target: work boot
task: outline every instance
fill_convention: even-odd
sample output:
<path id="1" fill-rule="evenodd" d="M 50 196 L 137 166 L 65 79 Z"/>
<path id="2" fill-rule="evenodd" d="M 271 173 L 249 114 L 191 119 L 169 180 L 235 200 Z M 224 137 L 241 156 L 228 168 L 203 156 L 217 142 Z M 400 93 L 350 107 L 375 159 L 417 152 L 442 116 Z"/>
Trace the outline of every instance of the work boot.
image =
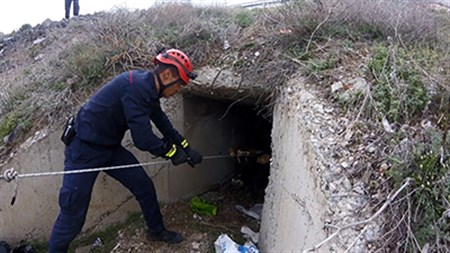
<path id="1" fill-rule="evenodd" d="M 162 232 L 158 233 L 149 232 L 147 235 L 147 240 L 152 241 L 160 241 L 172 244 L 174 244 L 182 242 L 183 240 L 182 236 L 178 233 L 173 231 L 170 231 L 166 229 L 165 228 Z"/>

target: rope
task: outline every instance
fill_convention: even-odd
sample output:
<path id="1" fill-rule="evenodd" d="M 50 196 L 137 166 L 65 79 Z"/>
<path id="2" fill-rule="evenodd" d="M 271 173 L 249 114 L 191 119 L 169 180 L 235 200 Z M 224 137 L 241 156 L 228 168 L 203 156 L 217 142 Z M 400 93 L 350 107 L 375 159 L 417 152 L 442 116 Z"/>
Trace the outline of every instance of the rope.
<path id="1" fill-rule="evenodd" d="M 31 173 L 19 174 L 12 168 L 5 170 L 2 176 L 0 174 L 0 180 L 3 179 L 10 183 L 13 179 L 22 178 L 38 177 L 49 176 L 64 175 L 71 174 L 75 174 L 102 171 L 131 168 L 140 166 L 144 166 L 164 164 L 169 163 L 167 159 L 166 161 L 160 161 L 143 163 L 124 165 L 105 167 L 92 168 L 75 170 L 67 171 L 43 172 L 37 173 Z M 203 158 L 204 160 L 211 159 L 215 159 L 228 158 L 232 156 L 228 155 L 217 155 L 215 156 L 208 156 Z"/>
<path id="2" fill-rule="evenodd" d="M 51 176 L 73 174 L 85 173 L 101 171 L 121 169 L 131 168 L 141 166 L 165 164 L 169 162 L 168 160 L 164 161 L 160 161 L 143 163 L 135 164 L 124 165 L 105 167 L 92 168 L 67 171 L 45 172 L 20 174 L 15 171 L 14 168 L 7 169 L 0 177 L 0 182 L 2 178 L 7 182 L 15 181 L 13 182 L 15 183 L 13 196 L 11 202 L 11 206 L 15 203 L 18 190 L 18 178 L 27 178 L 34 177 Z M 215 156 L 208 156 L 203 158 L 204 160 L 211 159 L 215 159 L 228 158 L 232 156 L 228 155 L 217 155 Z"/>
<path id="3" fill-rule="evenodd" d="M 6 170 L 5 171 L 3 175 L 3 178 L 8 182 L 10 182 L 18 176 L 18 173 L 13 169 L 15 168 L 11 168 Z M 1 179 L 1 175 L 0 177 Z"/>

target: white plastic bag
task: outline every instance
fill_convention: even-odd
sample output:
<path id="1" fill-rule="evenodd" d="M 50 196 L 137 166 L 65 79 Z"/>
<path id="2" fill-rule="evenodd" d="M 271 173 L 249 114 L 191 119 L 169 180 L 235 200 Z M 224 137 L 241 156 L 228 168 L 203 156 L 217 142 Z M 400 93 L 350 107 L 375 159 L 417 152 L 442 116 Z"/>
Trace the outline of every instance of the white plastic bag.
<path id="1" fill-rule="evenodd" d="M 215 242 L 214 244 L 216 253 L 260 253 L 256 246 L 254 245 L 250 242 L 246 242 L 244 245 L 240 245 L 234 242 L 229 236 L 225 234 L 221 234 Z"/>

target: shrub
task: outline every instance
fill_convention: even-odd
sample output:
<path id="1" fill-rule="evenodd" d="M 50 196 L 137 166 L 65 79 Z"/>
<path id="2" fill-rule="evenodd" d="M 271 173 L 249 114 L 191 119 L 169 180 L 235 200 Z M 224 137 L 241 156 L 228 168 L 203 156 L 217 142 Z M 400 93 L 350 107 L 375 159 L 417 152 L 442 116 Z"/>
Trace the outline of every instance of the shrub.
<path id="1" fill-rule="evenodd" d="M 315 37 L 331 37 L 335 35 L 349 37 L 353 39 L 359 38 L 372 40 L 377 39 L 385 39 L 389 36 L 396 38 L 401 37 L 404 41 L 413 42 L 423 41 L 436 42 L 443 44 L 448 44 L 449 40 L 448 16 L 444 15 L 437 15 L 421 1 L 389 0 L 371 1 L 349 0 L 321 0 L 317 1 L 292 1 L 288 8 L 280 8 L 277 18 L 278 22 L 291 28 L 299 38 L 309 37 L 315 31 Z"/>
<path id="2" fill-rule="evenodd" d="M 106 56 L 102 48 L 99 48 L 94 45 L 90 43 L 81 42 L 67 49 L 64 56 L 65 62 L 65 70 L 67 74 L 73 75 L 78 77 L 81 81 L 76 85 L 80 88 L 90 87 L 94 87 L 98 85 L 98 81 L 103 77 L 105 69 L 106 61 Z"/>
<path id="3" fill-rule="evenodd" d="M 398 122 L 409 120 L 416 116 L 420 116 L 430 100 L 430 97 L 418 72 L 414 65 L 408 62 L 405 49 L 394 46 L 390 47 L 382 44 L 373 47 L 372 56 L 368 64 L 369 69 L 374 79 L 373 96 L 379 111 L 391 121 Z"/>
<path id="4" fill-rule="evenodd" d="M 6 115 L 0 122 L 0 143 L 3 144 L 3 138 L 8 135 L 17 127 L 19 120 L 19 119 L 18 115 L 14 112 Z"/>
<path id="5" fill-rule="evenodd" d="M 245 28 L 250 26 L 253 22 L 253 18 L 251 12 L 247 10 L 241 10 L 237 12 L 235 16 L 236 22 L 241 28 Z"/>

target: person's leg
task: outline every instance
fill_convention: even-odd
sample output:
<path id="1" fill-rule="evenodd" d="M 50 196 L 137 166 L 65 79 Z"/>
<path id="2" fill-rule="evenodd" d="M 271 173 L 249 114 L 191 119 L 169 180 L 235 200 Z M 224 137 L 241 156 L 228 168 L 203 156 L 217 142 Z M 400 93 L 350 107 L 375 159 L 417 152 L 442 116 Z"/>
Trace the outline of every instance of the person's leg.
<path id="1" fill-rule="evenodd" d="M 67 249 L 72 240 L 79 234 L 84 224 L 91 196 L 93 186 L 99 172 L 87 172 L 89 173 L 68 174 L 64 175 L 62 186 L 60 190 L 59 199 L 60 212 L 55 222 L 51 235 L 49 243 L 49 253 L 58 253 L 67 252 Z M 65 159 L 64 163 L 66 171 L 88 168 L 100 167 L 106 163 L 108 158 L 107 151 L 93 147 L 84 143 L 76 138 L 74 138 L 70 145 L 65 148 Z"/>
<path id="2" fill-rule="evenodd" d="M 65 17 L 67 20 L 70 16 L 70 9 L 72 0 L 65 0 Z"/>
<path id="3" fill-rule="evenodd" d="M 80 9 L 79 4 L 79 0 L 73 0 L 74 5 L 73 8 L 73 14 L 74 16 L 78 16 L 79 14 L 79 7 Z"/>
<path id="4" fill-rule="evenodd" d="M 89 173 L 83 173 L 79 174 L 65 175 L 63 180 L 63 184 L 60 190 L 59 198 L 60 212 L 54 225 L 49 243 L 49 253 L 58 253 L 67 252 L 69 245 L 76 236 L 80 233 L 85 221 L 86 215 L 91 197 L 92 187 L 99 172 L 91 172 Z"/>
<path id="5" fill-rule="evenodd" d="M 131 168 L 105 171 L 106 173 L 118 181 L 131 191 L 131 192 L 135 197 L 139 204 L 142 210 L 146 224 L 150 232 L 161 232 L 164 228 L 163 221 L 154 185 L 152 181 L 142 167 Z M 138 161 L 131 152 L 120 146 L 117 150 L 114 156 L 112 166 L 131 164 L 138 164 Z"/>
<path id="6" fill-rule="evenodd" d="M 125 186 L 131 191 L 139 203 L 143 212 L 144 218 L 148 227 L 147 239 L 150 241 L 163 241 L 169 243 L 180 243 L 183 239 L 179 233 L 167 230 L 164 226 L 156 193 L 152 180 L 148 176 L 142 167 L 138 167 L 116 170 L 105 171 Z M 115 153 L 113 160 L 115 166 L 119 165 L 134 164 L 138 163 L 137 159 L 129 151 L 122 147 L 119 147 Z"/>

